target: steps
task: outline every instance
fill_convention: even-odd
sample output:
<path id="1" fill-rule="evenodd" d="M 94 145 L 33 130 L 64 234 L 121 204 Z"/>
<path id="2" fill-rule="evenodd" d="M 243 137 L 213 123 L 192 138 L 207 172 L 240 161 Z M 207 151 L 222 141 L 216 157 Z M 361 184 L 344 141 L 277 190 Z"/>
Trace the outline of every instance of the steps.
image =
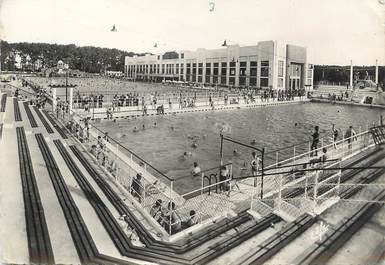
<path id="1" fill-rule="evenodd" d="M 41 203 L 40 196 L 35 177 L 35 174 L 32 165 L 31 157 L 23 127 L 17 127 L 16 129 L 18 141 L 19 161 L 23 192 L 26 224 L 28 239 L 28 245 L 30 260 L 31 263 L 42 263 L 55 264 L 54 257 L 48 230 L 43 207 Z"/>

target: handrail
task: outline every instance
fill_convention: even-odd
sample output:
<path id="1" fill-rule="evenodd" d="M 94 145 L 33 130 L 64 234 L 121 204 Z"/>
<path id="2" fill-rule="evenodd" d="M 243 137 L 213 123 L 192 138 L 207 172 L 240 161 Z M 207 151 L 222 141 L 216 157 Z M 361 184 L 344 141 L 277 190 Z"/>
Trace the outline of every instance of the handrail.
<path id="1" fill-rule="evenodd" d="M 352 137 L 347 138 L 343 138 L 342 140 L 337 141 L 325 146 L 317 148 L 317 149 L 306 152 L 281 161 L 279 161 L 279 164 L 281 164 L 297 158 L 300 157 L 302 157 L 309 154 L 314 152 L 315 151 L 319 151 L 323 149 L 321 148 L 327 148 L 341 143 L 345 142 L 349 139 L 353 139 L 366 134 L 370 133 L 369 131 L 365 131 L 360 133 L 350 136 Z M 276 166 L 276 163 L 273 164 L 268 166 L 264 169 L 272 168 L 270 167 Z"/>
<path id="2" fill-rule="evenodd" d="M 218 183 L 218 180 L 217 173 L 212 173 L 208 176 L 210 176 L 210 180 L 213 176 L 215 183 L 216 184 Z M 215 186 L 215 192 L 218 193 L 218 185 L 216 185 Z"/>
<path id="3" fill-rule="evenodd" d="M 24 92 L 29 94 L 34 95 L 34 94 L 21 88 L 11 84 L 6 84 L 7 87 L 7 85 L 12 87 L 16 89 L 18 89 Z"/>
<path id="4" fill-rule="evenodd" d="M 208 179 L 209 183 L 210 184 L 206 187 L 210 188 L 208 189 L 208 193 L 210 196 L 211 188 L 211 177 L 210 177 L 206 175 L 204 175 L 203 179 L 206 180 L 204 179 Z M 202 186 L 203 192 L 205 188 L 203 184 L 203 188 Z M 183 195 L 186 196 L 186 195 L 187 194 Z"/>
<path id="5" fill-rule="evenodd" d="M 197 189 L 186 193 L 181 195 L 178 196 L 180 197 L 186 197 L 190 195 L 206 189 L 208 188 L 212 189 L 211 188 L 215 186 L 219 186 L 221 184 L 228 182 L 230 183 L 232 180 L 233 179 L 229 178 L 228 179 L 211 184 L 211 180 L 210 179 L 209 185 L 210 186 L 205 186 L 202 188 Z M 205 175 L 204 178 L 211 179 L 206 175 Z M 177 197 L 172 198 L 174 199 Z"/>
<path id="6" fill-rule="evenodd" d="M 271 151 L 265 153 L 265 155 L 272 154 L 273 154 L 280 151 L 292 148 L 300 145 L 306 143 L 310 143 L 311 141 L 309 140 L 307 141 L 305 141 L 299 142 L 295 144 L 281 148 Z M 333 137 L 328 133 L 325 133 L 325 135 L 319 138 L 320 140 L 329 138 Z"/>
<path id="7" fill-rule="evenodd" d="M 146 168 L 148 166 L 156 172 L 170 181 L 174 181 L 175 179 L 168 176 L 163 173 L 157 169 L 145 160 L 135 153 L 123 145 L 113 138 L 109 136 L 107 136 L 107 139 L 110 140 L 116 144 L 122 149 L 127 151 L 142 162 L 146 164 Z M 106 133 L 104 132 L 95 126 L 91 124 L 89 124 L 91 127 L 95 129 L 99 132 L 104 135 Z M 83 118 L 75 112 L 73 111 L 70 112 L 74 113 L 72 114 L 80 118 Z"/>
<path id="8" fill-rule="evenodd" d="M 199 173 L 204 173 L 212 170 L 217 169 L 219 170 L 221 167 L 222 166 L 217 166 L 215 167 L 214 167 L 206 169 L 200 171 Z M 187 175 L 180 177 L 176 179 L 173 180 L 179 180 L 189 177 L 191 177 L 191 174 Z M 222 165 L 223 166 L 228 166 L 233 164 L 230 162 Z"/>

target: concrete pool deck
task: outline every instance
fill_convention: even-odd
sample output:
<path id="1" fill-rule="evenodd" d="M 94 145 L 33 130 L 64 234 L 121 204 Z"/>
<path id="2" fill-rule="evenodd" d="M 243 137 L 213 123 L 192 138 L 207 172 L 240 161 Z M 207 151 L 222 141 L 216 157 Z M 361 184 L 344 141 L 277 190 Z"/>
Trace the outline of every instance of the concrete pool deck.
<path id="1" fill-rule="evenodd" d="M 327 99 L 313 98 L 309 102 L 322 103 L 336 104 L 345 105 L 354 106 L 370 108 L 378 108 L 385 109 L 385 105 L 369 104 L 365 104 L 356 102 L 348 101 L 332 101 Z"/>
<path id="2" fill-rule="evenodd" d="M 283 101 L 279 101 L 270 99 L 269 101 L 262 101 L 259 99 L 252 103 L 246 104 L 247 103 L 231 104 L 226 105 L 222 102 L 215 102 L 213 107 L 209 106 L 203 102 L 199 102 L 196 107 L 181 108 L 175 104 L 170 110 L 168 105 L 164 105 L 164 115 L 180 114 L 184 113 L 203 112 L 213 111 L 234 110 L 241 109 L 254 108 L 268 106 L 276 106 L 283 105 L 296 104 L 310 102 L 310 99 L 305 98 L 295 97 L 294 100 Z M 122 107 L 118 110 L 113 112 L 113 119 L 120 118 L 140 117 L 144 115 L 140 105 L 133 107 Z M 90 117 L 91 120 L 98 119 L 107 119 L 106 114 L 107 108 L 90 108 L 90 111 L 86 112 L 85 110 L 81 109 L 74 109 L 74 112 L 84 117 Z M 156 109 L 148 108 L 147 112 L 147 116 L 151 116 L 158 115 Z"/>

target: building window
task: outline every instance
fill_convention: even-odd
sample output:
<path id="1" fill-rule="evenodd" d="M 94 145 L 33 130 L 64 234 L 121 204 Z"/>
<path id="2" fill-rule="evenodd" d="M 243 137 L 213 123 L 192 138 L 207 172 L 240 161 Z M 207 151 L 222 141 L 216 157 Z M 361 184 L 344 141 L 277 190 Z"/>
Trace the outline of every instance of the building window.
<path id="1" fill-rule="evenodd" d="M 246 78 L 244 77 L 240 77 L 239 80 L 239 85 L 242 86 L 246 85 Z"/>
<path id="2" fill-rule="evenodd" d="M 246 64 L 247 66 L 246 62 L 240 62 L 240 71 L 239 76 L 246 76 Z"/>
<path id="3" fill-rule="evenodd" d="M 193 63 L 192 66 L 192 74 L 195 75 L 196 75 L 196 63 Z M 195 81 L 194 79 L 193 81 Z"/>
<path id="4" fill-rule="evenodd" d="M 269 61 L 261 61 L 261 77 L 268 77 L 269 75 Z"/>
<path id="5" fill-rule="evenodd" d="M 269 83 L 269 61 L 261 61 L 261 69 L 260 82 L 260 86 L 263 87 L 268 87 Z"/>
<path id="6" fill-rule="evenodd" d="M 216 76 L 219 74 L 219 70 L 218 72 L 219 67 L 219 63 L 214 63 L 213 66 L 213 75 Z"/>
<path id="7" fill-rule="evenodd" d="M 235 77 L 229 77 L 229 85 L 234 86 L 235 84 Z"/>
<path id="8" fill-rule="evenodd" d="M 221 65 L 221 76 L 225 76 L 226 78 L 227 72 L 227 64 L 226 62 L 222 62 Z M 222 80 L 221 83 L 223 83 Z"/>
<path id="9" fill-rule="evenodd" d="M 282 60 L 278 61 L 278 77 L 283 77 L 284 73 L 284 61 L 280 61 Z"/>
<path id="10" fill-rule="evenodd" d="M 181 53 L 181 59 L 184 59 L 184 53 Z"/>
<path id="11" fill-rule="evenodd" d="M 284 80 L 283 78 L 278 78 L 278 88 L 283 88 Z"/>
<path id="12" fill-rule="evenodd" d="M 250 80 L 249 85 L 252 86 L 256 86 L 256 78 L 250 78 Z"/>
<path id="13" fill-rule="evenodd" d="M 198 66 L 198 75 L 202 75 L 203 71 L 203 63 L 199 63 Z"/>
<path id="14" fill-rule="evenodd" d="M 301 65 L 297 64 L 291 64 L 290 67 L 290 76 L 293 77 L 300 77 L 301 73 Z"/>
<path id="15" fill-rule="evenodd" d="M 268 78 L 260 78 L 260 83 L 261 87 L 268 87 Z"/>
<path id="16" fill-rule="evenodd" d="M 229 75 L 231 76 L 235 76 L 236 70 L 236 63 L 234 62 L 230 62 L 229 65 L 230 66 L 229 73 L 230 71 Z"/>
<path id="17" fill-rule="evenodd" d="M 251 61 L 250 64 L 250 76 L 255 77 L 257 76 L 257 61 Z"/>

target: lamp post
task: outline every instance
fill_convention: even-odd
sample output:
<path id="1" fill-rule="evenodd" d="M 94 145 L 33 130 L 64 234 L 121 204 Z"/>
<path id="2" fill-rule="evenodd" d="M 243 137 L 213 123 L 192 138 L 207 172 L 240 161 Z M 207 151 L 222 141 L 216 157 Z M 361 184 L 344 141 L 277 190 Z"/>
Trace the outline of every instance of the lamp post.
<path id="1" fill-rule="evenodd" d="M 66 104 L 68 104 L 68 74 L 69 66 L 68 64 L 64 64 L 65 74 L 66 79 L 65 84 L 66 91 L 65 89 L 66 94 L 65 92 L 66 98 Z"/>

